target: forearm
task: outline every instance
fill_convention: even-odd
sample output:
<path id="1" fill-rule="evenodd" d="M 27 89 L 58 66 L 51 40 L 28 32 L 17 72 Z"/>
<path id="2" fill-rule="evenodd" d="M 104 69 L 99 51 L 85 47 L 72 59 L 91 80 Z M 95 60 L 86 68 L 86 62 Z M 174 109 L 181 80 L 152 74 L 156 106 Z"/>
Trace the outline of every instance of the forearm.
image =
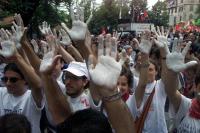
<path id="1" fill-rule="evenodd" d="M 170 70 L 166 67 L 166 61 L 164 60 L 162 60 L 162 75 L 161 75 L 163 83 L 164 83 L 165 87 L 165 91 L 169 99 L 169 100 L 172 104 L 173 105 L 176 112 L 178 111 L 180 103 L 181 103 L 181 95 L 179 91 L 178 90 L 179 82 L 178 73 L 176 73 Z"/>
<path id="2" fill-rule="evenodd" d="M 62 92 L 58 85 L 57 81 L 50 76 L 48 75 L 42 74 L 42 80 L 44 84 L 44 90 L 48 106 L 50 112 L 53 118 L 55 123 L 57 124 L 61 123 L 67 118 L 68 118 L 71 113 L 71 111 L 69 103 L 67 102 L 67 98 Z"/>
<path id="3" fill-rule="evenodd" d="M 62 56 L 62 57 L 66 63 L 71 63 L 69 62 L 75 61 L 73 57 L 62 47 L 60 47 L 59 50 L 59 54 L 63 55 Z"/>
<path id="4" fill-rule="evenodd" d="M 135 91 L 135 95 L 137 107 L 139 108 L 142 102 L 146 86 L 148 82 L 148 74 L 149 60 L 148 55 L 143 55 L 143 59 L 141 64 L 140 67 L 140 72 L 139 81 L 137 87 Z"/>
<path id="5" fill-rule="evenodd" d="M 22 46 L 29 60 L 31 65 L 33 66 L 37 73 L 39 73 L 39 71 L 41 60 L 40 59 L 36 54 L 31 47 L 29 42 L 26 41 L 22 43 L 24 43 Z"/>
<path id="6" fill-rule="evenodd" d="M 83 62 L 83 58 L 79 52 L 73 45 L 68 45 L 70 46 L 67 46 L 66 50 L 74 57 L 76 61 L 81 62 Z"/>
<path id="7" fill-rule="evenodd" d="M 16 60 L 15 62 L 16 64 L 23 74 L 25 78 L 28 83 L 28 84 L 31 88 L 32 92 L 32 94 L 38 106 L 39 105 L 40 107 L 41 103 L 42 99 L 43 99 L 41 87 L 41 80 L 39 76 L 37 75 L 32 67 L 33 66 L 31 66 L 25 62 L 25 60 L 20 56 L 22 55 L 17 54 L 16 56 Z"/>
<path id="8" fill-rule="evenodd" d="M 124 102 L 120 99 L 117 100 L 109 102 L 104 102 L 105 107 L 106 111 L 108 114 L 109 121 L 111 122 L 112 126 L 114 129 L 116 133 L 135 133 L 135 126 L 133 118 L 131 115 L 131 114 L 128 108 Z"/>

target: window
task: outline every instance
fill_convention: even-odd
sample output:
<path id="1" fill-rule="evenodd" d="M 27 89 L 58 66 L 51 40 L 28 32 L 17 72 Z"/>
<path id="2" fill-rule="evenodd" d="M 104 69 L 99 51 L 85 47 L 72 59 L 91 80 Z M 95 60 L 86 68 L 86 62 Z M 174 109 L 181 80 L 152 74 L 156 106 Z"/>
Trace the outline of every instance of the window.
<path id="1" fill-rule="evenodd" d="M 194 9 L 193 5 L 190 5 L 190 11 L 193 11 L 193 7 Z"/>
<path id="2" fill-rule="evenodd" d="M 183 3 L 183 0 L 181 0 L 181 3 Z"/>
<path id="3" fill-rule="evenodd" d="M 180 16 L 180 21 L 182 21 L 182 16 Z"/>
<path id="4" fill-rule="evenodd" d="M 189 19 L 193 19 L 193 15 L 191 14 L 190 13 Z"/>

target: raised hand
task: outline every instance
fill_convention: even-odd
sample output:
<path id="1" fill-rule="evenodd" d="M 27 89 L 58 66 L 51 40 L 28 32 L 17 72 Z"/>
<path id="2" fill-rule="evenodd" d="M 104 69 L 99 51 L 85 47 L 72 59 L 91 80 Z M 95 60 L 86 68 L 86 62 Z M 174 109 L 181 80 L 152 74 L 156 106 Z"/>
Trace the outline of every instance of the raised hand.
<path id="1" fill-rule="evenodd" d="M 146 54 L 149 54 L 152 46 L 152 42 L 151 35 L 150 31 L 146 31 L 142 34 L 141 39 L 141 44 L 140 42 L 139 47 L 140 51 Z"/>
<path id="2" fill-rule="evenodd" d="M 70 40 L 69 36 L 65 30 L 63 29 L 62 28 L 59 32 L 59 35 L 61 39 L 60 42 L 63 46 L 64 45 L 68 46 L 72 44 L 71 40 Z"/>
<path id="3" fill-rule="evenodd" d="M 51 30 L 50 26 L 45 20 L 42 24 L 42 25 L 39 26 L 39 28 L 42 34 L 46 36 L 47 35 L 52 33 Z"/>
<path id="4" fill-rule="evenodd" d="M 157 31 L 156 31 L 154 26 L 152 29 L 152 30 L 156 35 L 157 39 L 158 40 L 154 39 L 155 43 L 158 47 L 163 48 L 167 45 L 168 47 L 169 43 L 167 37 L 168 37 L 168 33 L 169 31 L 166 33 L 164 33 L 164 28 L 162 25 L 161 29 L 161 31 L 159 27 L 157 27 Z"/>
<path id="5" fill-rule="evenodd" d="M 18 49 L 22 47 L 21 46 L 20 42 L 25 30 L 24 26 L 23 21 L 20 14 L 15 14 L 14 18 L 16 22 L 17 23 L 13 22 L 13 26 L 11 27 L 12 31 L 12 38 L 16 45 L 16 46 Z"/>
<path id="6" fill-rule="evenodd" d="M 35 53 L 38 53 L 39 51 L 38 43 L 33 39 L 32 38 L 31 43 L 33 46 Z"/>
<path id="7" fill-rule="evenodd" d="M 188 68 L 197 64 L 197 61 L 191 61 L 187 63 L 184 63 L 185 56 L 187 53 L 190 47 L 191 43 L 192 42 L 187 43 L 187 44 L 181 53 L 181 48 L 178 42 L 178 40 L 176 37 L 174 40 L 174 44 L 172 45 L 174 45 L 171 53 L 168 51 L 166 51 L 167 54 L 166 58 L 166 62 L 167 68 L 175 72 L 180 72 Z"/>
<path id="8" fill-rule="evenodd" d="M 8 34 L 4 29 L 2 29 L 0 30 L 1 42 L 1 47 L 2 49 L 0 50 L 0 54 L 5 57 L 7 58 L 13 56 L 15 54 L 16 50 L 15 44 Z"/>
<path id="9" fill-rule="evenodd" d="M 61 23 L 62 27 L 68 32 L 70 36 L 73 41 L 80 41 L 84 40 L 86 35 L 87 29 L 87 25 L 90 21 L 92 17 L 92 13 L 86 22 L 85 24 L 84 21 L 84 9 L 81 7 L 77 7 L 76 15 L 74 15 L 74 10 L 71 6 L 70 8 L 72 23 L 72 28 L 71 30 L 69 29 L 68 28 L 64 23 Z"/>
<path id="10" fill-rule="evenodd" d="M 51 39 L 49 36 L 47 39 L 47 41 L 50 47 L 44 55 L 40 65 L 40 72 L 45 73 L 51 74 L 53 70 L 54 66 L 55 68 L 55 62 L 56 64 L 55 59 L 56 61 L 58 57 L 59 57 L 61 56 L 56 56 L 57 52 L 57 50 L 55 42 L 55 37 L 54 39 L 52 35 Z"/>
<path id="11" fill-rule="evenodd" d="M 7 58 L 13 56 L 15 54 L 16 50 L 16 48 L 14 42 L 10 40 L 4 40 L 6 41 L 2 41 L 1 44 L 2 49 L 0 50 L 0 54 L 5 57 Z"/>
<path id="12" fill-rule="evenodd" d="M 89 64 L 89 66 L 95 66 L 95 69 L 94 67 L 89 67 L 89 71 L 91 78 L 92 82 L 100 88 L 99 91 L 102 97 L 113 95 L 113 93 L 116 93 L 117 89 L 116 90 L 117 81 L 121 71 L 121 67 L 122 67 L 120 63 L 115 60 L 110 53 L 110 51 L 105 49 L 105 50 L 103 49 L 102 44 L 101 44 L 99 48 L 100 48 L 98 52 L 98 62 L 96 66 L 94 65 Z M 101 35 L 99 38 L 100 40 L 101 38 L 100 44 L 104 42 L 102 39 L 103 39 Z M 106 46 L 109 45 L 109 40 L 105 41 L 106 44 L 105 44 Z M 107 51 L 108 52 L 103 52 L 101 51 Z M 109 49 L 111 48 L 107 47 L 105 47 Z M 109 35 L 106 37 L 110 37 Z M 91 63 L 93 61 L 89 62 Z M 110 38 L 105 38 L 108 39 Z M 101 53 L 102 55 L 99 54 Z"/>

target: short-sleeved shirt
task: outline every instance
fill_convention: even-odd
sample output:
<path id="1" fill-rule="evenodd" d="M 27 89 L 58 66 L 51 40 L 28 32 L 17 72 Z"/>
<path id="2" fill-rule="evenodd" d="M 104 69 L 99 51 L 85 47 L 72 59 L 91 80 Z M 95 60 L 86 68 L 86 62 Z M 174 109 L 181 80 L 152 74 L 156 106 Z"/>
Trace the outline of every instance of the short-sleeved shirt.
<path id="1" fill-rule="evenodd" d="M 31 90 L 27 90 L 22 96 L 16 97 L 11 94 L 9 94 L 6 87 L 0 87 L 0 116 L 2 116 L 9 113 L 16 113 L 25 115 L 30 122 L 31 123 L 32 133 L 40 133 L 40 125 L 41 111 L 44 106 L 44 104 L 40 107 L 37 106 L 35 102 L 31 93 Z"/>
<path id="2" fill-rule="evenodd" d="M 144 124 L 143 133 L 167 133 L 167 128 L 165 120 L 164 109 L 166 98 L 166 94 L 164 89 L 164 85 L 162 81 L 160 80 L 156 81 L 158 82 L 155 81 L 151 83 L 147 84 L 144 95 L 142 103 L 140 107 L 138 108 L 137 108 L 135 96 L 135 92 L 127 101 L 128 102 L 126 102 L 130 110 L 130 111 L 134 118 L 139 117 L 141 114 L 143 110 L 145 104 L 152 91 L 155 85 L 155 93 L 148 113 Z"/>
<path id="3" fill-rule="evenodd" d="M 200 121 L 199 119 L 195 119 L 189 116 L 189 109 L 191 106 L 191 99 L 188 98 L 182 95 L 181 98 L 181 103 L 180 105 L 177 113 L 175 113 L 173 108 L 174 107 L 170 106 L 170 112 L 173 117 L 174 115 L 175 120 L 175 124 L 177 132 L 180 133 L 200 133 Z"/>

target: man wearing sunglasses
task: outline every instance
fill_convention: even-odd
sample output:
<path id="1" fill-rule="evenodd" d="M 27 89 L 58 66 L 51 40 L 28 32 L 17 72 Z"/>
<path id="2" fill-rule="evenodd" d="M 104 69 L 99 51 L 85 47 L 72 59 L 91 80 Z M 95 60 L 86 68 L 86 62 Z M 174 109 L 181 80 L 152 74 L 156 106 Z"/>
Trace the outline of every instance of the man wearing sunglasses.
<path id="1" fill-rule="evenodd" d="M 22 62 L 25 60 L 18 60 L 17 58 L 17 65 L 14 63 L 10 63 L 4 67 L 4 75 L 1 79 L 5 86 L 0 88 L 0 116 L 1 116 L 12 113 L 22 114 L 26 116 L 29 121 L 30 121 L 32 130 L 33 133 L 40 133 L 39 123 L 40 121 L 41 113 L 41 109 L 42 109 L 44 105 L 42 101 L 42 96 L 33 89 L 40 88 L 35 86 L 37 86 L 38 85 L 33 86 L 28 82 L 27 84 L 27 78 L 26 80 L 23 72 L 22 74 L 21 68 L 25 68 L 23 70 L 30 73 L 29 74 L 34 78 L 35 77 L 33 73 L 34 71 L 27 65 L 22 65 L 20 69 L 19 69 L 18 65 L 22 64 L 18 62 Z"/>

